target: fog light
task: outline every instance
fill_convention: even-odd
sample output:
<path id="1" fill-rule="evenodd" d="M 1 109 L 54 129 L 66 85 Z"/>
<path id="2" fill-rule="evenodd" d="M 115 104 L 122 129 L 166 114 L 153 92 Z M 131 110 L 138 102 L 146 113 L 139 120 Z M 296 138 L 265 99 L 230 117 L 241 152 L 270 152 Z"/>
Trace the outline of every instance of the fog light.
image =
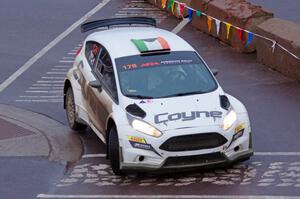
<path id="1" fill-rule="evenodd" d="M 236 133 L 235 134 L 233 137 L 233 141 L 234 141 L 243 136 L 244 130 L 243 128 L 242 130 Z"/>

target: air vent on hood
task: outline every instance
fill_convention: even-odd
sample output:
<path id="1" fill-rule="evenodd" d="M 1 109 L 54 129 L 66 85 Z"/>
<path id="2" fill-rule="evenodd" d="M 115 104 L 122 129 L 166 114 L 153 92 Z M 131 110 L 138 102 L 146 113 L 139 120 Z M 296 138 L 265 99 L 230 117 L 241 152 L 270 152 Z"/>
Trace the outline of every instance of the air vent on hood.
<path id="1" fill-rule="evenodd" d="M 226 95 L 220 95 L 220 99 L 221 107 L 226 110 L 228 110 L 230 107 L 231 106 L 228 98 Z"/>
<path id="2" fill-rule="evenodd" d="M 142 109 L 136 104 L 131 104 L 126 107 L 126 111 L 132 115 L 137 116 L 142 118 L 146 117 L 146 112 Z"/>

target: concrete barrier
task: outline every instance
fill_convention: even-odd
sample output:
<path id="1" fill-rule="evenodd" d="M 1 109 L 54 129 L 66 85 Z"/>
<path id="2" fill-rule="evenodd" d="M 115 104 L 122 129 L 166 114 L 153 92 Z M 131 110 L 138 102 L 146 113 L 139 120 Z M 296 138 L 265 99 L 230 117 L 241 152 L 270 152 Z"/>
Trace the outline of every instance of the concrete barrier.
<path id="1" fill-rule="evenodd" d="M 300 83 L 300 61 L 285 51 L 281 48 L 277 46 L 273 54 L 272 42 L 268 41 L 264 39 L 257 39 L 256 46 L 257 44 L 257 57 L 258 61 L 276 70 L 289 77 L 298 80 Z M 269 38 L 276 41 L 295 55 L 300 57 L 300 25 L 292 22 L 276 18 L 274 18 L 266 21 L 258 26 L 256 32 L 259 34 Z"/>
<path id="2" fill-rule="evenodd" d="M 246 30 L 255 31 L 256 26 L 269 19 L 273 17 L 273 13 L 264 9 L 260 6 L 253 5 L 245 0 L 204 0 L 200 1 L 191 1 L 191 7 L 197 10 L 199 10 L 205 13 L 222 21 L 225 21 Z M 247 34 L 243 34 L 243 41 L 241 41 L 235 28 L 231 28 L 229 39 L 227 39 L 227 35 L 226 26 L 223 22 L 220 26 L 220 32 L 217 36 L 216 26 L 213 20 L 211 33 L 209 32 L 207 23 L 207 19 L 205 16 L 201 17 L 198 17 L 194 15 L 192 23 L 195 27 L 204 32 L 218 38 L 225 43 L 229 44 L 240 52 L 255 52 L 255 40 L 246 48 L 244 47 L 247 40 Z"/>

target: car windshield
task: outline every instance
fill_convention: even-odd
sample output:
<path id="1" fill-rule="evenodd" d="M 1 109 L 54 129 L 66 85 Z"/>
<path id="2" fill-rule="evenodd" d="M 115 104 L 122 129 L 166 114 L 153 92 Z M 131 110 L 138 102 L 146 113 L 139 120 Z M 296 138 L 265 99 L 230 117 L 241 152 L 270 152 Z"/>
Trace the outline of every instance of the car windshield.
<path id="1" fill-rule="evenodd" d="M 213 77 L 203 62 L 195 52 L 189 51 L 177 51 L 165 54 L 147 55 L 140 55 L 118 58 L 116 62 L 118 73 L 120 86 L 122 94 L 131 98 L 143 99 L 162 98 L 188 95 L 197 94 L 201 94 L 213 91 L 217 88 L 217 84 Z"/>

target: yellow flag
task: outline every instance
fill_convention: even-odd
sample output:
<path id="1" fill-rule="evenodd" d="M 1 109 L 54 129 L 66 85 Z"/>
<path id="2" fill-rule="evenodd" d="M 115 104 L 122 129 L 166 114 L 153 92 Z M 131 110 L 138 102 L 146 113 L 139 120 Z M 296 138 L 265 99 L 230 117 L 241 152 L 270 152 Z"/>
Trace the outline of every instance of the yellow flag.
<path id="1" fill-rule="evenodd" d="M 175 2 L 173 2 L 172 7 L 171 9 L 173 14 L 174 14 L 175 6 Z"/>
<path id="2" fill-rule="evenodd" d="M 162 0 L 161 3 L 162 8 L 166 8 L 166 0 Z"/>
<path id="3" fill-rule="evenodd" d="M 227 39 L 229 39 L 230 31 L 232 25 L 230 23 L 226 23 L 227 35 Z"/>
<path id="4" fill-rule="evenodd" d="M 208 16 L 207 15 L 207 19 L 208 31 L 211 32 L 212 24 L 212 18 Z"/>

